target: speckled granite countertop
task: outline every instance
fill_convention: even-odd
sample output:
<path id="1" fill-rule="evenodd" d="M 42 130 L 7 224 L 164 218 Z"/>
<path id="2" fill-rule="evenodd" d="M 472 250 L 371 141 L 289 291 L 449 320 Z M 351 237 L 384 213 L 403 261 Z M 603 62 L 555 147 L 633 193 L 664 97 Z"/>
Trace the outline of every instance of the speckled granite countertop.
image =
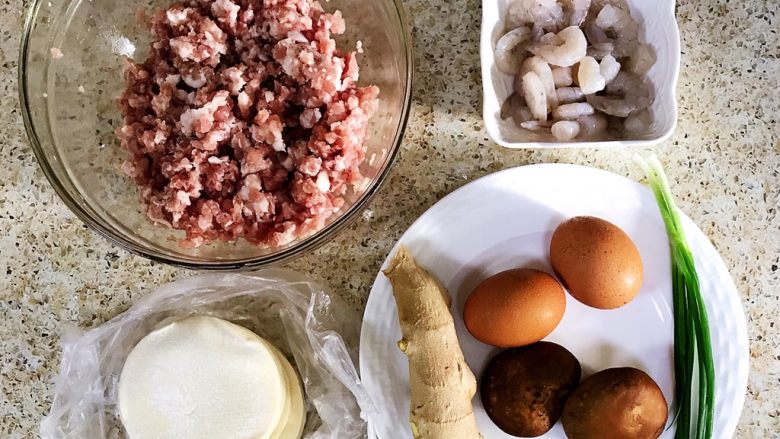
<path id="1" fill-rule="evenodd" d="M 722 254 L 738 286 L 747 313 L 751 346 L 751 371 L 747 399 L 737 436 L 751 438 L 780 437 L 780 336 L 774 322 L 780 318 L 780 215 L 780 129 L 780 6 L 773 0 L 751 0 L 740 2 L 682 0 L 677 13 L 683 40 L 682 72 L 678 89 L 681 116 L 674 138 L 654 149 L 664 162 L 682 209 L 702 228 Z M 24 0 L 0 0 L 0 150 L 6 163 L 0 167 L 0 350 L 0 387 L 0 436 L 10 438 L 36 437 L 38 421 L 49 410 L 52 378 L 58 367 L 58 334 L 63 322 L 89 327 L 102 323 L 128 307 L 155 286 L 192 273 L 156 264 L 122 251 L 86 228 L 58 199 L 39 168 L 26 141 L 17 97 L 16 62 Z M 507 167 L 532 163 L 561 162 L 582 164 L 640 178 L 630 158 L 635 151 L 585 150 L 510 151 L 490 143 L 482 126 L 478 45 L 480 11 L 477 0 L 407 0 L 414 31 L 417 70 L 413 111 L 400 158 L 389 180 L 371 207 L 373 215 L 353 225 L 328 245 L 288 266 L 311 273 L 361 310 L 381 261 L 402 232 L 435 201 L 473 179 Z"/>

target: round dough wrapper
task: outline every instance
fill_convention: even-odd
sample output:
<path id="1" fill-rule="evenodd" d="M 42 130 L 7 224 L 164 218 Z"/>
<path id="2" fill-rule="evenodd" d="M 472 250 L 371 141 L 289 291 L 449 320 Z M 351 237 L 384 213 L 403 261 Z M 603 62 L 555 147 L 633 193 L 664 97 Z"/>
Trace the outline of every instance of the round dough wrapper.
<path id="1" fill-rule="evenodd" d="M 269 348 L 275 355 L 284 373 L 288 399 L 287 400 L 281 420 L 271 437 L 273 439 L 299 439 L 303 431 L 305 425 L 306 413 L 304 405 L 303 391 L 299 377 L 297 373 L 293 367 L 283 354 L 274 346 L 266 341 Z"/>
<path id="2" fill-rule="evenodd" d="M 120 417 L 130 439 L 188 438 L 192 439 L 226 437 L 241 439 L 270 439 L 281 419 L 287 397 L 285 372 L 264 340 L 245 328 L 214 317 L 196 316 L 175 322 L 152 332 L 139 342 L 127 358 L 119 382 L 119 401 Z"/>

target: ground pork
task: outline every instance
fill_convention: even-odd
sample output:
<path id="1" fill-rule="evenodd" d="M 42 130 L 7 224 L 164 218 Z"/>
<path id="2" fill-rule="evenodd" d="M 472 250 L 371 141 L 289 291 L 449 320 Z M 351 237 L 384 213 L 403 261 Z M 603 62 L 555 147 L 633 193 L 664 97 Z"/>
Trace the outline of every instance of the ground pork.
<path id="1" fill-rule="evenodd" d="M 325 13 L 317 0 L 188 0 L 153 13 L 150 24 L 153 37 L 150 54 L 142 64 L 126 59 L 124 69 L 126 88 L 118 102 L 124 120 L 117 133 L 122 145 L 131 155 L 121 168 L 139 187 L 148 218 L 186 232 L 183 247 L 196 247 L 214 240 L 233 241 L 242 237 L 259 246 L 279 247 L 321 229 L 328 218 L 343 207 L 345 192 L 365 182 L 358 168 L 365 158 L 364 144 L 369 117 L 376 111 L 379 90 L 376 86 L 358 87 L 359 69 L 355 53 L 339 51 L 332 36 L 345 32 L 345 24 L 340 12 Z"/>

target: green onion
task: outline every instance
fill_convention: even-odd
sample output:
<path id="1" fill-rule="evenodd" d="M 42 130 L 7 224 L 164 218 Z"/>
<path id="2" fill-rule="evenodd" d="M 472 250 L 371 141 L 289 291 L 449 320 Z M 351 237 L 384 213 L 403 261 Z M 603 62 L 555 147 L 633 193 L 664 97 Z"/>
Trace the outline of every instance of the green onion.
<path id="1" fill-rule="evenodd" d="M 680 439 L 696 438 L 697 439 L 712 438 L 714 410 L 714 366 L 708 317 L 700 289 L 700 285 L 693 256 L 686 240 L 679 213 L 672 196 L 667 178 L 658 159 L 654 155 L 646 159 L 635 155 L 635 160 L 639 163 L 647 177 L 658 204 L 669 237 L 672 260 L 672 273 L 674 320 L 674 360 L 676 384 L 675 392 L 677 428 L 675 438 Z M 694 387 L 694 382 L 698 382 L 698 388 Z"/>

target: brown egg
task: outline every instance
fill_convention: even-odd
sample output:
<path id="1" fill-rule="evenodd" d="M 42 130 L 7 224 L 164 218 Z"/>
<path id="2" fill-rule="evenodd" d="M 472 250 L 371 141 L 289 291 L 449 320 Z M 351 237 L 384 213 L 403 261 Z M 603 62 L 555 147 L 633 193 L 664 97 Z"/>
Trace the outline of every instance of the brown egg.
<path id="1" fill-rule="evenodd" d="M 655 381 L 643 371 L 633 368 L 614 368 L 601 371 L 585 379 L 566 400 L 561 418 L 566 435 L 571 439 L 600 439 L 604 438 L 623 439 L 651 439 L 658 438 L 664 430 L 668 415 L 667 403 L 661 390 Z"/>
<path id="2" fill-rule="evenodd" d="M 552 265 L 573 297 L 591 307 L 602 309 L 614 309 L 629 303 L 640 291 L 643 280 L 643 265 L 638 249 L 628 235 L 615 225 L 599 218 L 582 216 L 573 218 L 559 225 L 552 237 L 550 252 Z"/>
<path id="3" fill-rule="evenodd" d="M 539 270 L 520 268 L 501 272 L 487 279 L 477 286 L 468 298 L 464 308 L 464 319 L 468 330 L 475 338 L 484 343 L 500 347 L 515 347 L 527 345 L 537 342 L 552 332 L 562 319 L 565 310 L 566 302 L 564 290 L 557 280 L 550 275 Z"/>

